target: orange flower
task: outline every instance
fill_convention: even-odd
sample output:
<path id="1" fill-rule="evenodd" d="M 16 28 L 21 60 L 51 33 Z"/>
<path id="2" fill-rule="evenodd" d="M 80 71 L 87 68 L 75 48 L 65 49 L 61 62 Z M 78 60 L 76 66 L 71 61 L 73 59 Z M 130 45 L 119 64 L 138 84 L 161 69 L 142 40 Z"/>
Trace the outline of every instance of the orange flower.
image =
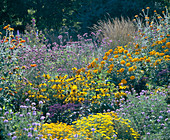
<path id="1" fill-rule="evenodd" d="M 0 92 L 2 89 L 4 88 L 0 88 Z"/>
<path id="2" fill-rule="evenodd" d="M 120 56 L 116 55 L 115 54 L 114 58 L 118 58 Z"/>
<path id="3" fill-rule="evenodd" d="M 21 40 L 20 43 L 25 43 L 26 41 L 25 40 Z"/>
<path id="4" fill-rule="evenodd" d="M 150 59 L 146 59 L 146 62 L 150 62 Z"/>
<path id="5" fill-rule="evenodd" d="M 128 50 L 124 50 L 124 53 L 128 53 Z"/>
<path id="6" fill-rule="evenodd" d="M 131 57 L 131 54 L 129 53 L 126 54 L 128 55 L 126 56 Z"/>
<path id="7" fill-rule="evenodd" d="M 111 49 L 109 50 L 110 54 L 113 50 Z"/>
<path id="8" fill-rule="evenodd" d="M 36 64 L 31 64 L 30 66 L 32 67 L 36 67 L 38 65 Z"/>
<path id="9" fill-rule="evenodd" d="M 13 50 L 15 48 L 15 44 L 14 46 L 9 48 L 9 49 Z"/>
<path id="10" fill-rule="evenodd" d="M 135 79 L 135 76 L 131 76 L 130 79 L 133 80 Z"/>
<path id="11" fill-rule="evenodd" d="M 105 61 L 101 61 L 101 64 L 105 64 Z"/>
<path id="12" fill-rule="evenodd" d="M 118 71 L 122 73 L 123 71 L 124 73 L 124 70 L 126 69 L 122 68 Z"/>
<path id="13" fill-rule="evenodd" d="M 103 60 L 107 60 L 108 58 L 109 57 L 105 56 L 104 55 Z"/>
<path id="14" fill-rule="evenodd" d="M 166 47 L 170 48 L 170 42 L 167 42 L 166 45 Z"/>
<path id="15" fill-rule="evenodd" d="M 126 66 L 128 67 L 132 64 L 129 63 L 127 63 Z"/>
<path id="16" fill-rule="evenodd" d="M 8 29 L 10 25 L 9 24 L 2 29 Z"/>
<path id="17" fill-rule="evenodd" d="M 98 58 L 95 58 L 96 61 L 98 61 Z"/>
<path id="18" fill-rule="evenodd" d="M 127 84 L 127 82 L 124 78 L 123 80 L 122 78 L 121 83 L 126 84 Z"/>
<path id="19" fill-rule="evenodd" d="M 110 58 L 109 61 L 113 61 L 113 58 Z"/>
<path id="20" fill-rule="evenodd" d="M 125 64 L 125 61 L 123 60 L 119 63 L 121 64 Z"/>
<path id="21" fill-rule="evenodd" d="M 130 72 L 133 71 L 133 67 L 131 67 L 127 70 Z"/>

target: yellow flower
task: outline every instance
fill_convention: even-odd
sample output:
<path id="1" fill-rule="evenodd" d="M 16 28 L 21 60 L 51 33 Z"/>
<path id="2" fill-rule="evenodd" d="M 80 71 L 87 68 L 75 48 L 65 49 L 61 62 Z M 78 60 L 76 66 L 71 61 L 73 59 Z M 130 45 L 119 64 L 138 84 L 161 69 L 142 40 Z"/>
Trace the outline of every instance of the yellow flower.
<path id="1" fill-rule="evenodd" d="M 170 42 L 167 42 L 166 45 L 166 47 L 170 48 Z"/>
<path id="2" fill-rule="evenodd" d="M 147 60 L 146 58 L 146 62 L 149 62 L 152 61 L 148 58 Z"/>
<path id="3" fill-rule="evenodd" d="M 108 58 L 109 57 L 105 56 L 104 55 L 103 60 L 107 60 Z"/>
<path id="4" fill-rule="evenodd" d="M 126 56 L 131 57 L 131 54 L 129 53 L 126 54 L 128 55 Z"/>
<path id="5" fill-rule="evenodd" d="M 128 50 L 124 50 L 125 55 L 127 52 L 128 54 Z"/>
<path id="6" fill-rule="evenodd" d="M 128 67 L 132 64 L 129 63 L 127 63 L 126 66 Z"/>
<path id="7" fill-rule="evenodd" d="M 116 55 L 115 54 L 114 58 L 118 58 L 120 56 Z"/>
<path id="8" fill-rule="evenodd" d="M 133 67 L 131 67 L 127 70 L 130 72 L 133 71 Z"/>
<path id="9" fill-rule="evenodd" d="M 101 61 L 101 64 L 105 64 L 105 61 Z"/>
<path id="10" fill-rule="evenodd" d="M 126 56 L 124 54 L 123 59 L 126 59 Z"/>
<path id="11" fill-rule="evenodd" d="M 110 58 L 109 61 L 113 61 L 113 58 Z"/>
<path id="12" fill-rule="evenodd" d="M 124 73 L 124 70 L 126 69 L 122 68 L 118 71 L 122 73 L 123 71 Z"/>
<path id="13" fill-rule="evenodd" d="M 131 76 L 130 79 L 133 80 L 135 79 L 135 76 Z"/>
<path id="14" fill-rule="evenodd" d="M 126 84 L 127 84 L 127 82 L 124 78 L 123 80 L 122 78 L 121 83 Z"/>
<path id="15" fill-rule="evenodd" d="M 119 63 L 121 64 L 125 64 L 125 61 L 123 60 Z"/>

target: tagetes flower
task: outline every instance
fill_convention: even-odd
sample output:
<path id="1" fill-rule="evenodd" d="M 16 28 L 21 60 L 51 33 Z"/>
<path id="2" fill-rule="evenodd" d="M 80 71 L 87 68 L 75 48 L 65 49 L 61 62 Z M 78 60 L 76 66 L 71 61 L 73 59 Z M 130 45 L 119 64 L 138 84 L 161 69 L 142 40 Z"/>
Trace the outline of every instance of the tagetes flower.
<path id="1" fill-rule="evenodd" d="M 126 66 L 128 67 L 132 64 L 129 63 L 127 63 Z"/>
<path id="2" fill-rule="evenodd" d="M 170 42 L 167 42 L 166 45 L 166 47 L 170 48 Z"/>
<path id="3" fill-rule="evenodd" d="M 101 64 L 105 64 L 105 61 L 101 61 Z"/>
<path id="4" fill-rule="evenodd" d="M 109 61 L 113 61 L 113 58 L 110 58 Z"/>
<path id="5" fill-rule="evenodd" d="M 103 60 L 107 60 L 108 58 L 109 57 L 105 56 L 104 55 Z"/>
<path id="6" fill-rule="evenodd" d="M 25 43 L 26 41 L 25 40 L 21 40 L 20 43 Z"/>
<path id="7" fill-rule="evenodd" d="M 122 73 L 123 71 L 124 73 L 124 70 L 126 69 L 122 68 L 118 71 Z"/>
<path id="8" fill-rule="evenodd" d="M 121 64 L 125 64 L 125 61 L 123 60 L 119 63 Z"/>
<path id="9" fill-rule="evenodd" d="M 10 25 L 9 24 L 2 29 L 8 29 Z"/>
<path id="10" fill-rule="evenodd" d="M 116 55 L 115 54 L 114 58 L 118 58 L 120 56 Z"/>
<path id="11" fill-rule="evenodd" d="M 121 83 L 126 84 L 127 84 L 127 82 L 124 78 L 123 80 L 122 78 Z"/>
<path id="12" fill-rule="evenodd" d="M 133 67 L 131 67 L 127 70 L 130 72 L 133 71 Z"/>
<path id="13" fill-rule="evenodd" d="M 3 88 L 0 88 L 0 90 L 1 92 Z"/>
<path id="14" fill-rule="evenodd" d="M 131 76 L 130 79 L 133 80 L 135 79 L 135 76 Z"/>
<path id="15" fill-rule="evenodd" d="M 36 64 L 31 64 L 30 66 L 32 67 L 36 67 L 38 65 Z"/>

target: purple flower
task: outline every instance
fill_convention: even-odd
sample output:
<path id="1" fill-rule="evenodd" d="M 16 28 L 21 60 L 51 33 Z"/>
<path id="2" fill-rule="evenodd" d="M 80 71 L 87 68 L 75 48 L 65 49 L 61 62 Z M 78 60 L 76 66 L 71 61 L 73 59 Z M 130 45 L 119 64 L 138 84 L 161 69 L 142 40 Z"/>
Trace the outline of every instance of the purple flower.
<path id="1" fill-rule="evenodd" d="M 30 101 L 28 98 L 24 101 L 28 101 L 26 102 Z"/>
<path id="2" fill-rule="evenodd" d="M 163 117 L 164 116 L 159 116 L 159 119 L 162 119 Z"/>
<path id="3" fill-rule="evenodd" d="M 147 131 L 147 135 L 150 135 L 149 131 L 148 133 Z"/>
<path id="4" fill-rule="evenodd" d="M 146 119 L 149 119 L 149 116 L 146 116 Z"/>
<path id="5" fill-rule="evenodd" d="M 146 114 L 144 113 L 146 112 L 141 112 L 142 115 Z"/>
<path id="6" fill-rule="evenodd" d="M 114 134 L 113 137 L 117 137 L 118 136 Z"/>
<path id="7" fill-rule="evenodd" d="M 35 139 L 39 139 L 39 137 L 35 137 Z"/>
<path id="8" fill-rule="evenodd" d="M 40 119 L 43 120 L 46 118 L 43 116 L 42 115 Z"/>
<path id="9" fill-rule="evenodd" d="M 34 131 L 33 130 L 35 129 L 31 127 L 30 130 Z"/>
<path id="10" fill-rule="evenodd" d="M 33 102 L 31 105 L 35 105 L 37 104 Z"/>
<path id="11" fill-rule="evenodd" d="M 9 133 L 6 135 L 10 136 L 13 134 Z"/>
<path id="12" fill-rule="evenodd" d="M 46 113 L 47 116 L 50 116 L 50 113 Z"/>
<path id="13" fill-rule="evenodd" d="M 78 138 L 78 134 L 75 134 L 74 137 L 77 138 Z"/>
<path id="14" fill-rule="evenodd" d="M 39 104 L 43 104 L 43 101 L 39 101 Z"/>
<path id="15" fill-rule="evenodd" d="M 30 131 L 28 134 L 28 137 L 32 137 L 32 133 Z"/>
<path id="16" fill-rule="evenodd" d="M 4 120 L 4 123 L 8 123 L 8 120 Z"/>
<path id="17" fill-rule="evenodd" d="M 93 128 L 90 130 L 94 132 L 95 130 L 95 128 Z"/>
<path id="18" fill-rule="evenodd" d="M 162 126 L 164 126 L 163 122 L 161 125 Z"/>
<path id="19" fill-rule="evenodd" d="M 20 113 L 19 117 L 23 117 L 25 115 L 21 114 Z"/>
<path id="20" fill-rule="evenodd" d="M 159 118 L 158 120 L 157 118 L 157 122 L 160 122 Z"/>
<path id="21" fill-rule="evenodd" d="M 13 140 L 17 139 L 17 136 L 13 136 L 12 139 Z"/>
<path id="22" fill-rule="evenodd" d="M 33 111 L 33 115 L 36 116 L 36 111 Z"/>

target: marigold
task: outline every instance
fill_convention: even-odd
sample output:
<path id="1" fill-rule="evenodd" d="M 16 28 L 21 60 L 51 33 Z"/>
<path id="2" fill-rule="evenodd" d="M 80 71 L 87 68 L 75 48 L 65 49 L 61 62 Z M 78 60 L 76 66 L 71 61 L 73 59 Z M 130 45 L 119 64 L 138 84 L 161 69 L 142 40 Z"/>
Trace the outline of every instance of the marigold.
<path id="1" fill-rule="evenodd" d="M 121 64 L 125 64 L 125 61 L 123 60 L 119 63 Z"/>
<path id="2" fill-rule="evenodd" d="M 131 54 L 129 53 L 126 54 L 128 55 L 126 56 L 131 57 Z"/>
<path id="3" fill-rule="evenodd" d="M 133 71 L 133 67 L 131 67 L 127 70 L 130 72 Z"/>
<path id="4" fill-rule="evenodd" d="M 135 79 L 135 76 L 131 76 L 130 79 L 133 80 Z"/>
<path id="5" fill-rule="evenodd" d="M 128 54 L 128 50 L 124 50 L 125 55 L 127 52 Z"/>
<path id="6" fill-rule="evenodd" d="M 105 56 L 104 55 L 103 60 L 107 60 L 108 58 L 109 57 Z"/>
<path id="7" fill-rule="evenodd" d="M 121 83 L 126 84 L 127 84 L 127 82 L 124 78 L 123 80 L 122 78 Z"/>
<path id="8" fill-rule="evenodd" d="M 116 55 L 115 54 L 114 58 L 118 58 L 120 56 Z"/>
<path id="9" fill-rule="evenodd" d="M 126 69 L 122 68 L 118 71 L 122 73 L 123 71 L 124 73 L 124 70 Z"/>
<path id="10" fill-rule="evenodd" d="M 105 64 L 105 61 L 101 61 L 101 64 Z"/>
<path id="11" fill-rule="evenodd" d="M 110 58 L 109 61 L 113 61 L 113 58 Z"/>
<path id="12" fill-rule="evenodd" d="M 36 64 L 31 64 L 30 66 L 32 67 L 36 67 L 38 65 Z"/>
<path id="13" fill-rule="evenodd" d="M 132 64 L 129 63 L 127 63 L 126 66 L 128 67 Z"/>
<path id="14" fill-rule="evenodd" d="M 167 42 L 166 45 L 166 47 L 170 48 L 170 42 Z"/>
<path id="15" fill-rule="evenodd" d="M 146 59 L 146 62 L 150 62 L 151 60 L 150 59 Z"/>

